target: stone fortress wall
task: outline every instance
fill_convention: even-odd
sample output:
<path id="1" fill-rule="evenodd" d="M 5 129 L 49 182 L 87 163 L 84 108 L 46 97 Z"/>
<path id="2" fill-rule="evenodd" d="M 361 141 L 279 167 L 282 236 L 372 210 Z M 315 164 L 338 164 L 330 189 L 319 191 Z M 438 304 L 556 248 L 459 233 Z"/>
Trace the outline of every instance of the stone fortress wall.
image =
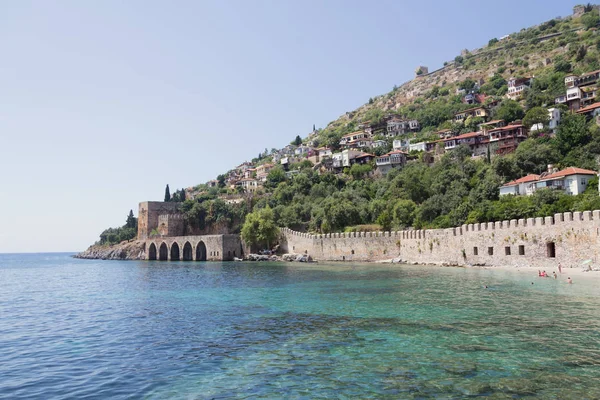
<path id="1" fill-rule="evenodd" d="M 314 235 L 292 231 L 286 228 L 282 229 L 284 240 L 282 247 L 284 251 L 296 253 L 309 253 L 315 260 L 328 261 L 373 261 L 397 258 L 409 262 L 462 265 L 511 266 L 532 266 L 542 269 L 552 269 L 560 263 L 565 267 L 578 266 L 587 260 L 592 260 L 588 265 L 595 267 L 600 266 L 599 248 L 600 240 L 600 210 L 557 214 L 552 217 L 534 218 L 465 225 L 457 228 L 425 230 L 408 230 L 392 232 L 372 232 L 338 233 Z"/>
<path id="2" fill-rule="evenodd" d="M 184 216 L 179 210 L 180 203 L 172 202 L 141 202 L 139 206 L 138 219 L 138 240 L 144 242 L 142 258 L 150 260 L 156 260 L 173 261 L 177 260 L 186 261 L 230 261 L 244 256 L 244 249 L 239 235 L 224 234 L 214 235 L 185 235 L 185 229 L 186 221 Z"/>

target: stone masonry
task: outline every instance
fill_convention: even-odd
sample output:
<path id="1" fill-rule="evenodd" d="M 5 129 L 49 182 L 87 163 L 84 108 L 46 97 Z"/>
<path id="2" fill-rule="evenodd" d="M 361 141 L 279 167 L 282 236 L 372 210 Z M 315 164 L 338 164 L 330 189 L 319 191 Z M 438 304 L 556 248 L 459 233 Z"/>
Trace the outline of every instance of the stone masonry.
<path id="1" fill-rule="evenodd" d="M 376 232 L 336 233 L 321 235 L 312 235 L 283 229 L 284 242 L 282 246 L 285 252 L 308 253 L 316 260 L 327 261 L 373 261 L 397 258 L 410 262 L 461 265 L 510 266 L 532 266 L 546 270 L 554 268 L 560 263 L 565 267 L 573 267 L 581 265 L 584 261 L 593 260 L 586 265 L 594 267 L 600 266 L 600 210 L 557 214 L 552 217 L 534 218 L 465 225 L 456 228 L 427 230 L 410 230 L 391 232 Z"/>

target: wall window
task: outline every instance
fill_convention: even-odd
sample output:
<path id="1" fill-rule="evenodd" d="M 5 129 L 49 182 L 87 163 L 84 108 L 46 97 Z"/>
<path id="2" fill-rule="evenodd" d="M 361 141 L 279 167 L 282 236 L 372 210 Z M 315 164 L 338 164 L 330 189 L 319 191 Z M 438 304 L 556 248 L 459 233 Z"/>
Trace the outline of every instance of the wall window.
<path id="1" fill-rule="evenodd" d="M 493 255 L 493 247 L 488 247 L 488 255 Z"/>
<path id="2" fill-rule="evenodd" d="M 477 256 L 478 254 L 478 249 L 479 248 L 475 247 L 473 249 L 473 255 Z"/>
<path id="3" fill-rule="evenodd" d="M 547 248 L 547 257 L 551 258 L 555 258 L 556 257 L 555 250 L 555 243 L 553 242 L 549 242 L 546 244 Z"/>
<path id="4" fill-rule="evenodd" d="M 505 255 L 511 255 L 511 250 L 510 246 L 506 246 L 505 249 Z"/>
<path id="5" fill-rule="evenodd" d="M 519 255 L 525 255 L 525 249 L 524 245 L 519 245 Z"/>
<path id="6" fill-rule="evenodd" d="M 587 179 L 583 178 L 581 180 L 581 184 L 584 185 L 588 184 L 587 183 Z"/>

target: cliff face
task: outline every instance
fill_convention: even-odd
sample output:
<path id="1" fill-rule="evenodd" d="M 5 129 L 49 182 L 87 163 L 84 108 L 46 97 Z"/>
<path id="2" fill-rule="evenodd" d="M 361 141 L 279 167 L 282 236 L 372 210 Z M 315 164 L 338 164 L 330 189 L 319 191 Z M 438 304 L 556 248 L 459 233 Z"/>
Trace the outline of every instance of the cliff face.
<path id="1" fill-rule="evenodd" d="M 88 259 L 117 260 L 141 260 L 145 259 L 144 241 L 132 241 L 111 246 L 103 245 L 92 245 L 86 250 L 74 256 L 75 258 Z"/>

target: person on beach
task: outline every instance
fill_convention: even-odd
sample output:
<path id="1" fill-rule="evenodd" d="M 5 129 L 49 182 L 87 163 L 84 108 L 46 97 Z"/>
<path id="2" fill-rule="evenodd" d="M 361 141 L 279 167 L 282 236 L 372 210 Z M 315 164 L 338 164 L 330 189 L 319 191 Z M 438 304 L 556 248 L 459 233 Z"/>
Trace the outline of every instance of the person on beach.
<path id="1" fill-rule="evenodd" d="M 558 265 L 558 267 L 559 273 L 562 274 L 562 267 L 560 262 Z"/>
<path id="2" fill-rule="evenodd" d="M 569 276 L 567 282 L 569 283 L 567 284 L 572 284 L 572 280 Z"/>
<path id="3" fill-rule="evenodd" d="M 556 272 L 553 272 L 553 275 L 554 279 L 557 279 L 557 275 Z"/>
<path id="4" fill-rule="evenodd" d="M 548 277 L 548 276 L 545 270 L 543 271 L 541 276 L 544 277 Z"/>
<path id="5" fill-rule="evenodd" d="M 542 275 L 541 270 L 538 270 L 538 277 L 542 277 Z"/>

